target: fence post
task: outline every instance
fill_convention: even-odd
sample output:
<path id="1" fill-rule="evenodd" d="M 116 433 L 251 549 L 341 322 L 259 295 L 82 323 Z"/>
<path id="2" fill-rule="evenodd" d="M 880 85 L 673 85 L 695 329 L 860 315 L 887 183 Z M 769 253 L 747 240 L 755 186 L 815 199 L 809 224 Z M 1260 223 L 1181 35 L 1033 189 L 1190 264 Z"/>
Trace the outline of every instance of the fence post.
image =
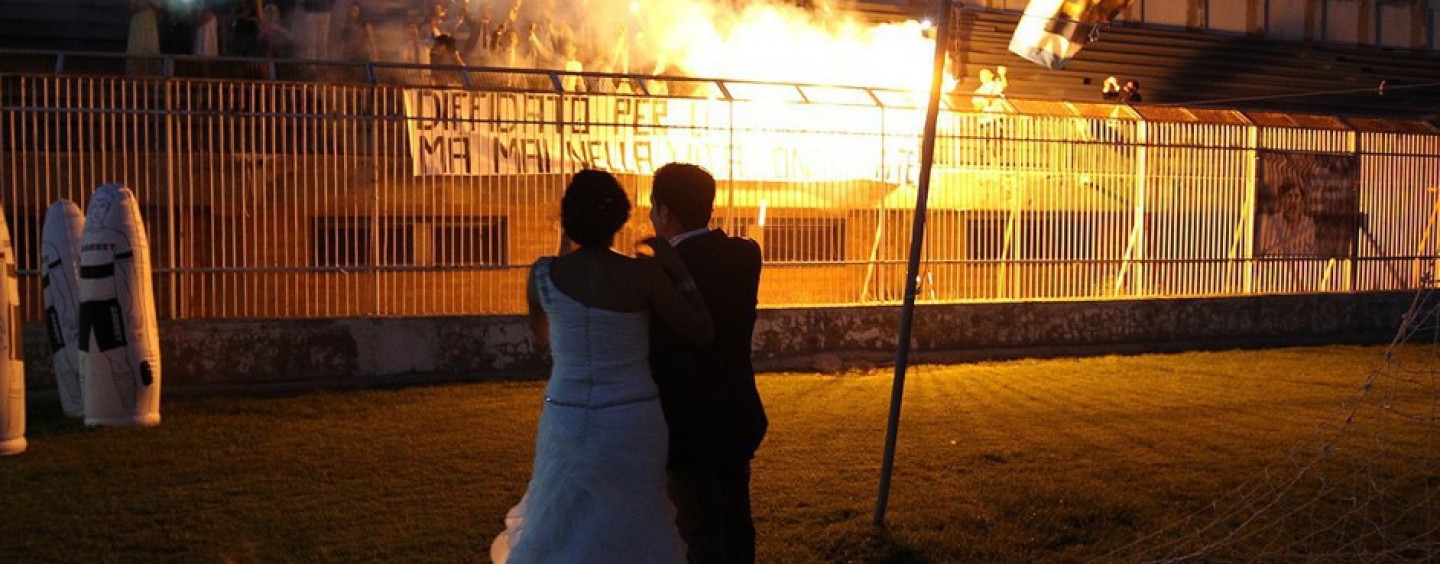
<path id="1" fill-rule="evenodd" d="M 369 169 L 371 178 L 370 239 L 370 274 L 372 286 L 372 300 L 370 316 L 373 320 L 382 316 L 382 299 L 381 290 L 383 279 L 381 267 L 380 208 L 380 195 L 381 185 L 378 168 L 379 162 L 378 134 L 380 85 L 374 81 L 373 64 L 367 63 L 366 68 L 370 69 L 369 98 L 369 112 L 363 116 L 368 122 L 368 134 L 370 153 Z"/>
<path id="2" fill-rule="evenodd" d="M 727 101 L 728 121 L 728 150 L 727 167 L 728 171 L 726 183 L 727 187 L 727 211 L 724 229 L 732 235 L 736 235 L 735 216 L 735 199 L 736 185 L 735 181 L 736 175 L 735 164 L 737 159 L 735 135 L 736 131 L 735 116 L 735 101 L 721 83 L 720 87 Z"/>
<path id="3" fill-rule="evenodd" d="M 165 243 L 169 250 L 166 262 L 165 288 L 167 317 L 171 319 L 183 318 L 178 312 L 176 287 L 178 275 L 175 261 L 176 259 L 177 226 L 175 201 L 177 201 L 175 176 L 176 164 L 176 154 L 175 137 L 177 133 L 175 120 L 176 106 L 174 92 L 177 82 L 168 71 L 164 80 L 164 96 L 166 148 L 165 192 L 164 206 L 151 206 L 158 214 L 168 216 L 166 224 Z M 167 68 L 171 59 L 167 57 Z"/>
<path id="4" fill-rule="evenodd" d="M 1239 221 L 1241 237 L 1241 243 L 1233 256 L 1242 260 L 1244 265 L 1241 291 L 1245 295 L 1253 294 L 1255 286 L 1255 271 L 1258 267 L 1254 254 L 1254 217 L 1256 212 L 1259 168 L 1258 155 L 1260 141 L 1259 126 L 1253 124 L 1247 127 L 1246 149 L 1248 156 L 1245 162 L 1246 169 L 1244 174 L 1246 186 L 1241 208 Z"/>
<path id="5" fill-rule="evenodd" d="M 1341 291 L 1348 292 L 1354 292 L 1358 285 L 1360 251 L 1359 244 L 1359 224 L 1351 224 L 1356 231 L 1354 243 L 1351 248 L 1348 260 L 1343 260 L 1343 267 L 1345 271 L 1342 278 L 1344 286 Z M 1347 133 L 1347 151 L 1354 155 L 1356 169 L 1355 174 L 1360 178 L 1361 153 L 1360 134 L 1353 126 L 1346 122 L 1350 129 Z M 1361 215 L 1360 209 L 1361 204 L 1357 202 L 1355 219 L 1357 223 Z"/>
<path id="6" fill-rule="evenodd" d="M 1133 214 L 1135 242 L 1131 280 L 1131 290 L 1134 297 L 1148 297 L 1149 289 L 1146 280 L 1146 265 L 1148 261 L 1146 219 L 1148 212 L 1148 175 L 1149 162 L 1148 147 L 1150 143 L 1149 121 L 1140 121 L 1136 126 L 1136 138 L 1137 144 L 1135 201 Z"/>

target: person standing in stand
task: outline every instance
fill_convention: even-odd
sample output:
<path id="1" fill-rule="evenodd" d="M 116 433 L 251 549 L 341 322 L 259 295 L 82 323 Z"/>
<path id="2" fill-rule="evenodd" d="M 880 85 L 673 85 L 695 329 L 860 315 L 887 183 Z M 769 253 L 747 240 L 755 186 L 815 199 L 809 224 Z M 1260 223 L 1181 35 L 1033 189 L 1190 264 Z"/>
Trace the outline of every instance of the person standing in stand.
<path id="1" fill-rule="evenodd" d="M 160 71 L 157 61 L 142 59 L 160 56 L 160 42 L 158 26 L 158 13 L 161 8 L 158 0 L 130 0 L 129 5 L 130 14 L 129 31 L 126 54 L 131 57 L 140 58 L 141 60 L 132 59 L 127 61 L 127 69 L 132 74 L 150 74 Z"/>
<path id="2" fill-rule="evenodd" d="M 297 23 L 301 37 L 306 38 L 299 54 L 301 59 L 316 60 L 329 60 L 330 24 L 334 0 L 302 0 Z"/>
<path id="3" fill-rule="evenodd" d="M 368 62 L 376 59 L 373 25 L 367 17 L 361 4 L 357 0 L 348 8 L 346 20 L 340 34 L 340 44 L 343 51 L 343 60 L 354 62 Z"/>

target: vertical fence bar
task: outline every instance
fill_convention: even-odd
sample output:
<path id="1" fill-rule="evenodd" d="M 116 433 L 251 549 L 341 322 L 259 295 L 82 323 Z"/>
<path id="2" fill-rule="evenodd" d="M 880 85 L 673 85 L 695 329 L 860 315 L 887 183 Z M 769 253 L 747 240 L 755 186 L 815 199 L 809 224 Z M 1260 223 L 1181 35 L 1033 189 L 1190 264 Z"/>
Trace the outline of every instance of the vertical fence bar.
<path id="1" fill-rule="evenodd" d="M 1251 124 L 1246 129 L 1246 146 L 1245 175 L 1246 183 L 1243 203 L 1240 209 L 1238 221 L 1241 244 L 1233 257 L 1244 262 L 1242 294 L 1251 294 L 1255 287 L 1255 272 L 1258 266 L 1255 262 L 1253 253 L 1255 236 L 1254 221 L 1258 187 L 1257 178 L 1258 174 L 1260 138 L 1260 128 Z"/>

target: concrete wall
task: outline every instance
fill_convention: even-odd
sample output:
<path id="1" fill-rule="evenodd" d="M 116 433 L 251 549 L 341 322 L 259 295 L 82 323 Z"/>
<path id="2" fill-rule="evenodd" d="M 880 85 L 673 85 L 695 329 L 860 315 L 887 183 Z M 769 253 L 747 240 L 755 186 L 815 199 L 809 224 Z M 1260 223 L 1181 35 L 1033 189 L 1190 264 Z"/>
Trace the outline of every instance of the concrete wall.
<path id="1" fill-rule="evenodd" d="M 1306 295 L 1242 298 L 922 305 L 916 310 L 914 361 L 935 362 L 1034 356 L 1115 354 L 1147 351 L 1385 341 L 1394 335 L 1414 296 L 1405 292 L 1341 295 Z M 546 364 L 519 315 L 372 319 L 230 321 L 161 321 L 163 387 L 171 391 L 245 391 L 457 380 L 542 377 Z M 837 371 L 848 366 L 880 366 L 893 361 L 900 307 L 857 307 L 761 310 L 754 338 L 756 363 L 761 369 Z M 54 394 L 54 383 L 42 326 L 27 326 L 25 345 L 28 390 L 37 395 Z"/>

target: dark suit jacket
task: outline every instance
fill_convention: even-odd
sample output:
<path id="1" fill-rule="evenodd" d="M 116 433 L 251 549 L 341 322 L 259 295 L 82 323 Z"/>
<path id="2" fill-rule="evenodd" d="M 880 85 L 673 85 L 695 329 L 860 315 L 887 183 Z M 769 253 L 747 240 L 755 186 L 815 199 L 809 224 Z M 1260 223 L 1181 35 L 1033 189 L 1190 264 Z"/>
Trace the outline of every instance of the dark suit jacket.
<path id="1" fill-rule="evenodd" d="M 657 319 L 652 325 L 650 359 L 670 432 L 669 468 L 686 472 L 724 471 L 744 468 L 763 439 L 768 424 L 755 383 L 751 342 L 755 321 L 761 258 L 760 248 L 753 240 L 727 236 L 722 230 L 715 230 L 680 242 L 676 249 L 695 281 L 709 309 L 715 329 L 715 341 L 709 346 L 697 346 L 683 339 Z"/>

